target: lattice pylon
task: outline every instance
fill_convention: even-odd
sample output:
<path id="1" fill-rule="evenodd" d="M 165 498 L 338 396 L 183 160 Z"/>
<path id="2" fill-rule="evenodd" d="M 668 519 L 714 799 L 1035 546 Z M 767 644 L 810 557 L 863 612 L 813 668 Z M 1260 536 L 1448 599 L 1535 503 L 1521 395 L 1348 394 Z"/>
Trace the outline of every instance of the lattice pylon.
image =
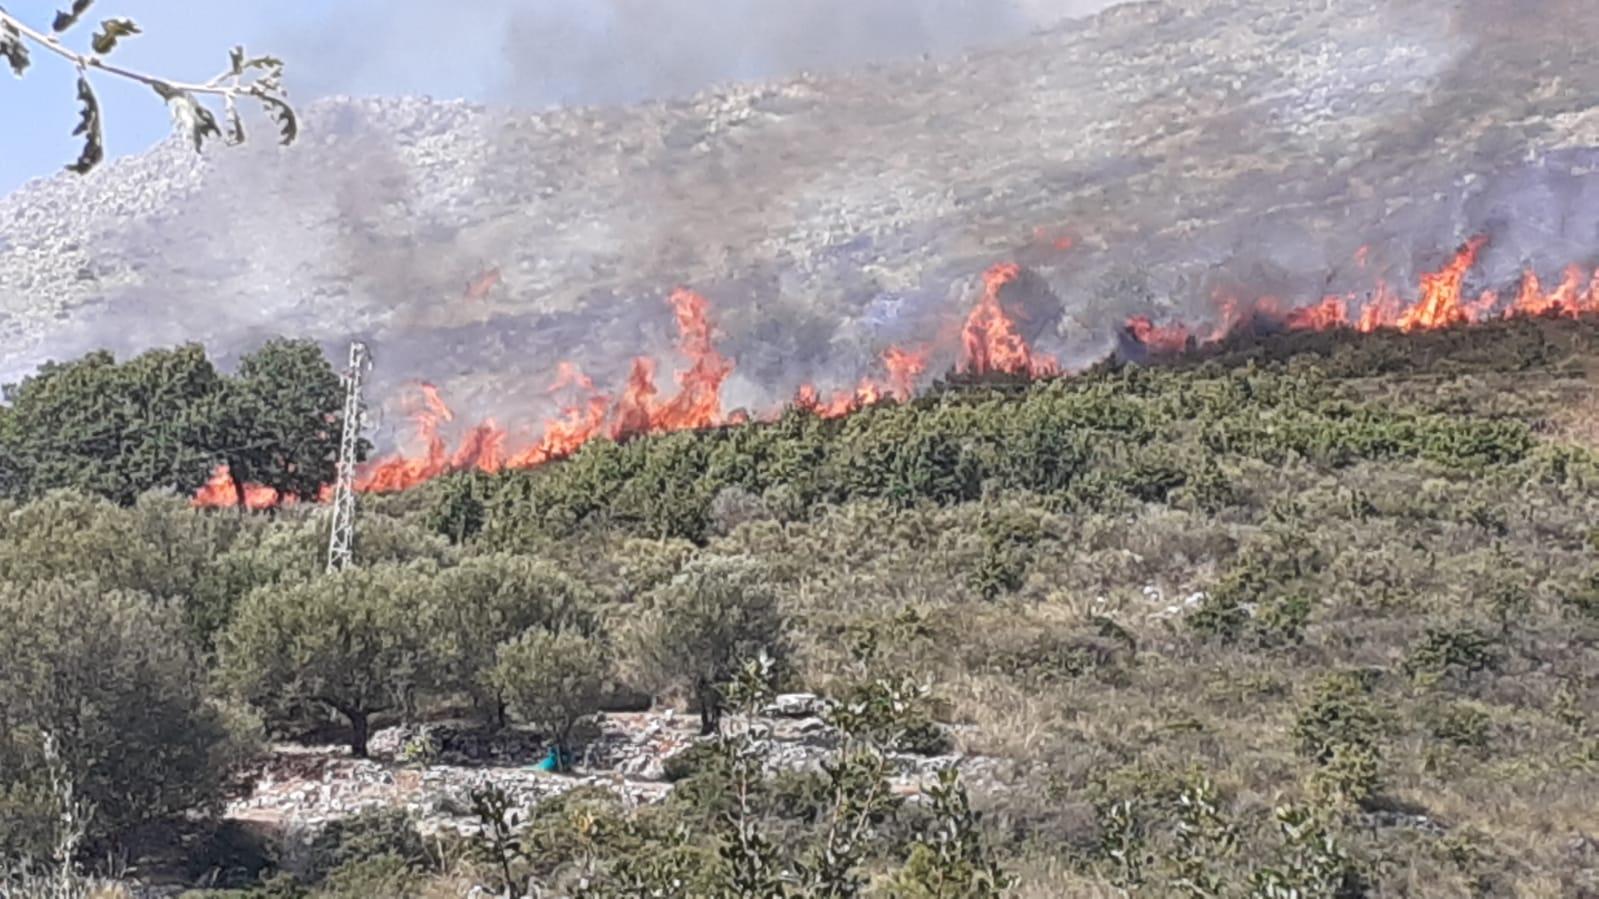
<path id="1" fill-rule="evenodd" d="M 350 345 L 349 366 L 344 376 L 346 391 L 342 422 L 342 434 L 337 466 L 337 475 L 333 503 L 333 519 L 329 545 L 327 568 L 329 572 L 344 570 L 352 562 L 356 522 L 355 470 L 363 423 L 364 406 L 362 392 L 365 373 L 372 363 L 367 347 L 357 340 Z"/>

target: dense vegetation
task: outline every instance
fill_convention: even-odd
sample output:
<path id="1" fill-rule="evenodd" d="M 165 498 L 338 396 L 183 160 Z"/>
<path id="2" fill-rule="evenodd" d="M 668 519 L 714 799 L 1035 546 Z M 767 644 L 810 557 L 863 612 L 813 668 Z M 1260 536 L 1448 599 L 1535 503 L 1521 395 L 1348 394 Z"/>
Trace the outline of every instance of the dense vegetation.
<path id="1" fill-rule="evenodd" d="M 591 445 L 563 464 L 501 476 L 464 475 L 365 503 L 358 569 L 322 575 L 323 510 L 299 507 L 265 517 L 191 510 L 182 497 L 140 490 L 191 487 L 218 453 L 165 431 L 160 446 L 201 447 L 181 478 L 140 462 L 139 440 L 52 439 L 52 430 L 99 414 L 140 435 L 139 412 L 58 415 L 49 372 L 13 393 L 0 415 L 0 445 L 17 499 L 0 506 L 0 650 L 27 661 L 0 669 L 0 853 L 48 858 L 61 770 L 96 809 L 85 853 L 115 845 L 135 828 L 215 796 L 227 765 L 265 732 L 290 737 L 336 719 L 358 754 L 373 721 L 472 707 L 487 727 L 518 721 L 562 742 L 621 685 L 701 708 L 708 728 L 774 684 L 835 696 L 850 742 L 827 772 L 762 775 L 749 732 L 734 730 L 683 760 L 666 804 L 631 812 L 606 795 L 579 792 L 513 825 L 489 794 L 479 812 L 499 824 L 468 852 L 422 845 L 400 819 L 363 816 L 323 836 L 321 868 L 257 885 L 252 895 L 452 895 L 449 884 L 535 877 L 560 895 L 992 895 L 1014 877 L 1008 895 L 1356 896 L 1581 896 L 1599 887 L 1599 401 L 1599 329 L 1588 323 L 1526 321 L 1421 335 L 1294 334 L 1221 346 L 1206 356 L 1146 367 L 1108 366 L 1056 383 L 948 383 L 915 403 L 826 422 L 798 411 L 772 424 Z M 884 746 L 942 744 L 1002 760 L 995 783 L 945 783 L 917 802 L 876 802 Z M 843 845 L 840 818 L 869 822 L 869 840 Z"/>
<path id="2" fill-rule="evenodd" d="M 344 395 L 343 384 L 315 342 L 274 340 L 242 359 L 236 375 L 220 374 L 198 345 L 148 352 L 119 364 L 110 353 L 96 352 L 70 363 L 46 365 L 31 377 L 0 392 L 0 495 L 26 499 L 68 487 L 126 505 L 150 490 L 168 490 L 191 496 L 219 466 L 229 466 L 237 485 L 254 482 L 290 496 L 312 497 L 334 477 Z"/>

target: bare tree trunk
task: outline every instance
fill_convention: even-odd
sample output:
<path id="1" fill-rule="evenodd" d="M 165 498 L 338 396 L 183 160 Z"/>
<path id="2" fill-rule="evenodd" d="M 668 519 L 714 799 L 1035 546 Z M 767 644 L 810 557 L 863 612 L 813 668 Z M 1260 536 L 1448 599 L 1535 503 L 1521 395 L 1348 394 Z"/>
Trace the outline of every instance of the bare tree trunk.
<path id="1" fill-rule="evenodd" d="M 350 746 L 352 756 L 359 759 L 364 759 L 368 757 L 369 724 L 369 713 L 363 711 L 357 712 L 345 712 L 351 723 L 352 728 Z"/>

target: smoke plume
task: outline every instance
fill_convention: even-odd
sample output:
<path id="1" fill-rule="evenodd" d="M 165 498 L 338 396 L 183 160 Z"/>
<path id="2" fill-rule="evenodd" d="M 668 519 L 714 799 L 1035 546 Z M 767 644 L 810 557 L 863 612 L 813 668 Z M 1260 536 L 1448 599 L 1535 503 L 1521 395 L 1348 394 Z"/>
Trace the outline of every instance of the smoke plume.
<path id="1" fill-rule="evenodd" d="M 720 84 L 776 78 L 803 72 L 836 72 L 870 64 L 892 63 L 924 55 L 941 56 L 1018 37 L 1035 28 L 1105 9 L 1115 0 L 757 0 L 484 0 L 458 5 L 412 0 L 398 3 L 344 5 L 314 32 L 290 32 L 281 39 L 299 61 L 300 84 L 312 94 L 429 93 L 432 78 L 477 85 L 476 94 L 493 102 L 529 106 L 614 104 L 681 97 Z"/>

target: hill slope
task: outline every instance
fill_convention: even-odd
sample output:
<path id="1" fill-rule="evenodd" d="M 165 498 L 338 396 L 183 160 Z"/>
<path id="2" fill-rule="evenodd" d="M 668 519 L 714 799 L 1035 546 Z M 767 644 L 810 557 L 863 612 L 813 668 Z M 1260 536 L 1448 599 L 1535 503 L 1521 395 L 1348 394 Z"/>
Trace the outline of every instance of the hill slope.
<path id="1" fill-rule="evenodd" d="M 1583 19 L 1560 2 L 1506 5 L 1332 0 L 1313 9 L 1279 0 L 1174 0 L 1130 5 L 965 59 L 725 90 L 680 103 L 525 114 L 422 100 L 335 100 L 308 108 L 305 141 L 287 153 L 263 145 L 198 161 L 171 144 L 87 178 L 39 181 L 0 201 L 0 335 L 8 349 L 0 374 L 18 375 L 48 356 L 105 344 L 122 351 L 193 338 L 225 351 L 270 332 L 374 339 L 388 384 L 415 376 L 443 382 L 473 410 L 504 412 L 514 385 L 545 381 L 557 358 L 572 358 L 603 379 L 621 377 L 631 356 L 669 343 L 665 292 L 683 282 L 709 293 L 739 364 L 732 392 L 768 400 L 804 380 L 853 381 L 885 342 L 934 331 L 965 307 L 972 278 L 990 263 L 1012 256 L 1041 274 L 1053 291 L 1034 329 L 1075 360 L 1103 348 L 1126 312 L 1164 304 L 1204 308 L 1218 280 L 1313 298 L 1346 278 L 1357 246 L 1366 245 L 1400 284 L 1474 230 L 1496 236 L 1483 262 L 1487 280 L 1504 281 L 1527 264 L 1562 266 L 1587 254 L 1599 217 L 1583 172 L 1599 132 L 1599 74 Z M 503 280 L 478 301 L 461 299 L 468 282 L 497 267 Z"/>

